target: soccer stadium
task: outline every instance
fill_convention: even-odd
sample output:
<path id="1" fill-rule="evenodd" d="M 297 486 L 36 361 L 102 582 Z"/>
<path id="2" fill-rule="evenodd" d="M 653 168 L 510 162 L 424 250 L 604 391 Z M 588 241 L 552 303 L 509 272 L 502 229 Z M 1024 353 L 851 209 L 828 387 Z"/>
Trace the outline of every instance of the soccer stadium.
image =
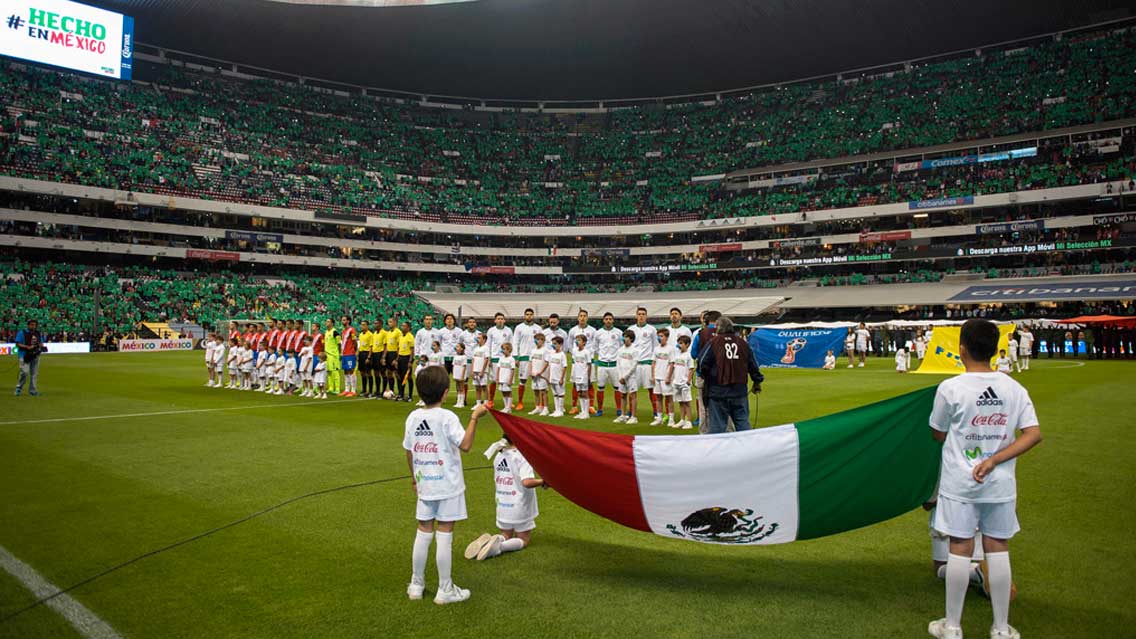
<path id="1" fill-rule="evenodd" d="M 1136 598 L 1131 401 L 1136 387 L 1136 10 L 1120 0 L 967 2 L 684 0 L 4 0 L 0 33 L 0 372 L 12 385 L 0 397 L 0 638 L 241 637 L 876 637 L 1105 638 L 1134 636 Z"/>

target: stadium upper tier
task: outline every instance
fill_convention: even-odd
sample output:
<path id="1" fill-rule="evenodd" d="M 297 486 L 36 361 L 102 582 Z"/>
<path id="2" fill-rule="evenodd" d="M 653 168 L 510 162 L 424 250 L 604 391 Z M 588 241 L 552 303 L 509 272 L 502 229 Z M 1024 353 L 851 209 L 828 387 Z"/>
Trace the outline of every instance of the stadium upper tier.
<path id="1" fill-rule="evenodd" d="M 907 70 L 834 82 L 793 84 L 708 103 L 645 106 L 588 114 L 511 113 L 432 108 L 322 91 L 298 85 L 241 79 L 165 64 L 138 63 L 139 82 L 123 85 L 12 64 L 0 65 L 0 173 L 104 187 L 336 212 L 480 224 L 565 224 L 654 222 L 760 215 L 964 195 L 1080 183 L 1086 175 L 1061 165 L 1061 157 L 1039 157 L 1045 164 L 967 167 L 965 175 L 875 170 L 871 181 L 846 168 L 764 188 L 736 190 L 721 179 L 730 172 L 788 163 L 895 151 L 888 168 L 907 153 L 932 146 L 1122 120 L 1136 115 L 1136 33 L 1123 28 L 916 66 Z M 1123 177 L 1123 165 L 1111 165 L 1110 177 Z"/>

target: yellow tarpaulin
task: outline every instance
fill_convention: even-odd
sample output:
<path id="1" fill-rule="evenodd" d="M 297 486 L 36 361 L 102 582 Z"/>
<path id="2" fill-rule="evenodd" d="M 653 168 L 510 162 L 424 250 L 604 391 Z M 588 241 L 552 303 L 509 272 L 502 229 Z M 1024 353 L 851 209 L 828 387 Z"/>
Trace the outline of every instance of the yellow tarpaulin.
<path id="1" fill-rule="evenodd" d="M 956 374 L 964 372 L 964 368 L 959 356 L 959 348 L 960 326 L 939 326 L 934 328 L 925 356 L 920 366 L 912 372 L 930 374 Z M 1008 349 L 1009 335 L 1016 329 L 1013 324 L 999 325 L 1000 334 L 999 350 Z M 997 358 L 997 354 L 992 360 L 992 365 Z"/>

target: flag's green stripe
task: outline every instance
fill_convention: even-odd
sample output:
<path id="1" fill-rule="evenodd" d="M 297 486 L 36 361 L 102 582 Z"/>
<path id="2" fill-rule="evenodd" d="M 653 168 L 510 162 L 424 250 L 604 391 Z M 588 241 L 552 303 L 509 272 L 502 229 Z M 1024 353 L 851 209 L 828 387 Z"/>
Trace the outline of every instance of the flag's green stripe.
<path id="1" fill-rule="evenodd" d="M 799 518 L 798 539 L 815 538 L 861 527 L 886 520 L 918 507 L 930 496 L 938 478 L 941 448 L 932 438 L 928 423 L 936 388 L 930 387 L 891 399 L 832 415 L 797 423 L 800 446 L 799 479 Z"/>

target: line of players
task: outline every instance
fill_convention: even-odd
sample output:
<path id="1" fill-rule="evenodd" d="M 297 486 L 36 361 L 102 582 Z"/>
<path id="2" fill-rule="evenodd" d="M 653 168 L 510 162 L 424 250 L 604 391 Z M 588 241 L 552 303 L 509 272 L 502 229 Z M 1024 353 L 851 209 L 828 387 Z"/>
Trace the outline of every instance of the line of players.
<path id="1" fill-rule="evenodd" d="M 348 316 L 337 329 L 329 318 L 322 333 L 314 322 L 307 331 L 301 320 L 276 320 L 266 323 L 230 324 L 228 340 L 212 333 L 206 342 L 207 386 L 322 397 L 329 394 L 411 400 L 415 375 L 426 365 L 444 366 L 457 385 L 456 407 L 465 407 L 471 385 L 475 402 L 493 406 L 500 390 L 503 411 L 523 410 L 526 391 L 531 387 L 535 402 L 530 414 L 561 416 L 566 412 L 579 418 L 602 417 L 606 389 L 614 391 L 616 422 L 636 424 L 637 391 L 647 389 L 654 419 L 651 424 L 691 429 L 698 420 L 692 404 L 697 336 L 683 324 L 681 309 L 670 309 L 670 326 L 657 329 L 647 322 L 646 308 L 636 310 L 636 323 L 624 329 L 615 328 L 613 314 L 605 313 L 599 329 L 590 324 L 587 310 L 578 311 L 577 323 L 565 332 L 556 313 L 549 316 L 544 327 L 535 322 L 533 309 L 525 309 L 522 322 L 509 328 L 502 313 L 495 314 L 493 326 L 481 332 L 475 318 L 468 318 L 460 329 L 453 314 L 445 314 L 442 327 L 435 327 L 433 315 L 424 316 L 421 328 L 412 333 L 410 321 L 397 322 L 392 316 L 374 332 L 365 320 L 357 332 Z M 565 412 L 564 397 L 570 380 L 573 405 Z"/>

